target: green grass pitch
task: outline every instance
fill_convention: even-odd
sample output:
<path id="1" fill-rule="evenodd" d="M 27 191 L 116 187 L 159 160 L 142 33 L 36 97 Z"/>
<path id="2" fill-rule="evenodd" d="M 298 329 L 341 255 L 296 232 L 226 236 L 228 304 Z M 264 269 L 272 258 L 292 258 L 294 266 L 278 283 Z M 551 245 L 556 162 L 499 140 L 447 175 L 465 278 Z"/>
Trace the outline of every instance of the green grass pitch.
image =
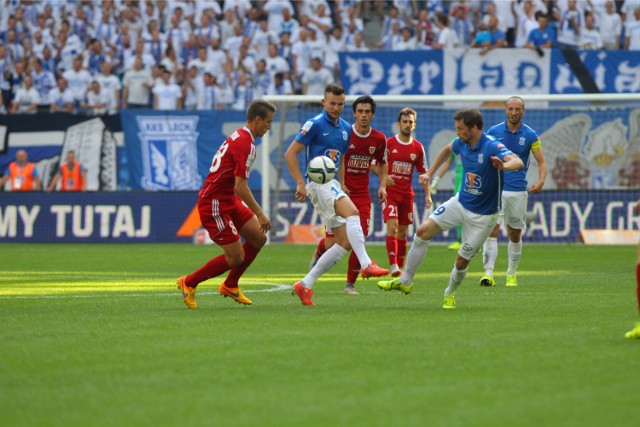
<path id="1" fill-rule="evenodd" d="M 219 278 L 202 283 L 198 296 L 199 309 L 190 312 L 182 303 L 174 282 L 178 276 L 191 272 L 220 251 L 218 247 L 181 244 L 0 244 L 0 426 L 162 426 L 166 425 L 247 426 L 637 426 L 640 382 L 640 340 L 624 340 L 623 335 L 638 318 L 635 296 L 636 247 L 605 247 L 525 245 L 516 288 L 505 288 L 506 246 L 500 245 L 496 288 L 478 287 L 482 269 L 480 255 L 472 261 L 468 275 L 456 294 L 457 310 L 445 311 L 440 306 L 455 255 L 444 246 L 432 245 L 420 269 L 411 295 L 379 291 L 374 280 L 358 281 L 359 297 L 342 294 L 346 259 L 316 284 L 315 307 L 304 307 L 290 292 L 290 285 L 304 276 L 313 249 L 309 246 L 273 245 L 266 247 L 240 283 L 254 305 L 241 306 L 216 294 Z M 385 246 L 369 246 L 369 252 L 382 265 L 386 265 Z"/>

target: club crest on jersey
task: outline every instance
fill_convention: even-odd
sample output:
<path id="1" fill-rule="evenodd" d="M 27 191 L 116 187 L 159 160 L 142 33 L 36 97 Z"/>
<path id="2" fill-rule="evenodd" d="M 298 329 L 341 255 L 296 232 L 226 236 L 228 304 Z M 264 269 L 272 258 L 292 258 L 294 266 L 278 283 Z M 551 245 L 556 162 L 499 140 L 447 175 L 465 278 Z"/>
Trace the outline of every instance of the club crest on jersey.
<path id="1" fill-rule="evenodd" d="M 300 133 L 304 135 L 310 130 L 313 125 L 313 122 L 311 121 L 307 121 L 303 126 L 301 129 Z"/>
<path id="2" fill-rule="evenodd" d="M 520 137 L 519 140 L 519 145 L 524 146 L 525 144 L 525 137 Z"/>
<path id="3" fill-rule="evenodd" d="M 329 149 L 324 152 L 323 155 L 330 158 L 334 163 L 336 165 L 338 165 L 340 160 L 341 153 L 337 150 L 335 150 Z"/>
<path id="4" fill-rule="evenodd" d="M 349 135 L 344 129 L 342 132 L 343 140 L 346 141 L 348 140 Z"/>
<path id="5" fill-rule="evenodd" d="M 370 154 L 373 155 L 375 152 L 376 148 L 374 146 L 370 146 L 369 149 Z"/>
<path id="6" fill-rule="evenodd" d="M 414 161 L 415 161 L 417 156 L 416 155 L 415 153 L 411 153 L 410 156 L 411 160 Z"/>
<path id="7" fill-rule="evenodd" d="M 144 175 L 141 179 L 141 185 L 146 190 L 195 190 L 201 186 L 201 178 L 197 173 L 198 168 L 197 155 L 197 141 L 199 134 L 196 130 L 199 116 L 137 116 L 138 136 L 142 152 L 143 170 Z"/>
<path id="8" fill-rule="evenodd" d="M 478 156 L 478 163 L 482 163 L 484 162 L 484 158 L 483 153 L 480 153 Z"/>

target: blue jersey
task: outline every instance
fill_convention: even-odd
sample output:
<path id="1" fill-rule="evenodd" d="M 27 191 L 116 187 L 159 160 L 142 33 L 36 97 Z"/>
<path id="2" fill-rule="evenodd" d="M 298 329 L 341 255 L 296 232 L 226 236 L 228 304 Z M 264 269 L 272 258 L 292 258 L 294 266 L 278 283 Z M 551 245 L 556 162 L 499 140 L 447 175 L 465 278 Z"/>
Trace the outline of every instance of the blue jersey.
<path id="1" fill-rule="evenodd" d="M 497 213 L 500 208 L 502 185 L 501 172 L 494 168 L 490 159 L 492 155 L 504 160 L 505 156 L 514 154 L 505 147 L 505 146 L 483 132 L 482 136 L 474 148 L 457 138 L 452 143 L 452 151 L 459 155 L 463 166 L 463 176 L 462 187 L 458 194 L 458 199 L 464 208 L 476 214 L 487 215 Z"/>
<path id="2" fill-rule="evenodd" d="M 490 128 L 487 133 L 503 144 L 523 161 L 524 168 L 517 171 L 504 171 L 504 190 L 511 191 L 527 191 L 527 181 L 526 177 L 529 165 L 531 151 L 540 150 L 540 144 L 539 138 L 535 131 L 525 124 L 522 123 L 519 129 L 512 133 L 505 121 Z"/>
<path id="3" fill-rule="evenodd" d="M 338 168 L 343 155 L 347 152 L 351 135 L 351 125 L 345 120 L 340 117 L 336 126 L 333 121 L 327 114 L 324 109 L 321 113 L 308 120 L 302 127 L 295 140 L 303 144 L 306 148 L 305 155 L 305 171 L 309 160 L 319 155 L 323 155 L 332 159 Z"/>

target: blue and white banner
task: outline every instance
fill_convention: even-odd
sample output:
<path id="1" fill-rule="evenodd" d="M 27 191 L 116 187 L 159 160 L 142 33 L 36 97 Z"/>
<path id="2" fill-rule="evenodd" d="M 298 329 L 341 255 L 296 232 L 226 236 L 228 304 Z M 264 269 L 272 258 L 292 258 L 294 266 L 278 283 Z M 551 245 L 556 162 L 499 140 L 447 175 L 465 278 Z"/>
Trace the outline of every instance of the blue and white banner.
<path id="1" fill-rule="evenodd" d="M 99 243 L 166 242 L 192 242 L 192 231 L 198 227 L 196 206 L 197 192 L 167 192 L 63 193 L 4 193 L 0 205 L 0 242 L 84 242 Z M 577 242 L 581 229 L 640 230 L 640 213 L 633 212 L 638 194 L 632 191 L 544 191 L 539 194 L 530 196 L 528 209 L 532 220 L 525 233 L 525 241 L 552 243 Z M 272 214 L 273 229 L 270 233 L 272 242 L 283 242 L 292 225 L 309 224 L 321 224 L 321 219 L 309 201 L 299 202 L 295 198 L 293 189 L 281 193 L 279 202 L 273 201 L 273 206 L 277 206 L 277 215 Z M 372 205 L 371 230 L 366 242 L 384 243 L 387 234 L 380 206 L 375 201 Z M 414 214 L 416 224 L 423 222 L 431 212 L 424 209 L 424 193 L 418 192 L 415 199 Z M 432 197 L 436 208 L 453 195 L 451 191 L 441 191 Z M 446 242 L 454 240 L 456 231 L 452 230 L 434 237 L 434 242 Z M 412 225 L 408 235 L 413 235 L 414 229 Z M 260 198 L 259 190 L 255 195 Z"/>
<path id="2" fill-rule="evenodd" d="M 583 93 L 582 87 L 559 49 L 545 49 L 542 57 L 531 49 L 495 49 L 481 56 L 479 49 L 453 49 L 445 51 L 437 50 L 350 52 L 340 53 L 341 77 L 348 94 L 360 94 L 364 93 L 392 95 L 406 94 L 419 95 L 443 94 L 447 95 L 544 94 Z M 579 56 L 602 93 L 637 93 L 640 89 L 640 51 L 619 51 L 579 51 Z"/>
<path id="3" fill-rule="evenodd" d="M 126 151 L 130 176 L 130 187 L 135 190 L 199 190 L 208 173 L 211 161 L 217 150 L 230 132 L 244 125 L 245 112 L 187 111 L 171 111 L 173 112 L 124 110 L 121 114 L 121 123 L 124 134 Z"/>

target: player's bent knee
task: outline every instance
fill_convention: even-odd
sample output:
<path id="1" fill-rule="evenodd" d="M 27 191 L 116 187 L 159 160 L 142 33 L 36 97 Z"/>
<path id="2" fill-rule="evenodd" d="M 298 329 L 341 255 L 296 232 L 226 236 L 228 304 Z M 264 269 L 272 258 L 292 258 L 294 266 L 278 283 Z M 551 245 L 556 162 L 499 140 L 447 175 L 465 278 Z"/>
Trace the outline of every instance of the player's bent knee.
<path id="1" fill-rule="evenodd" d="M 225 258 L 230 268 L 233 268 L 238 267 L 243 263 L 244 259 L 244 253 L 238 253 L 240 254 L 226 255 L 225 254 Z"/>

